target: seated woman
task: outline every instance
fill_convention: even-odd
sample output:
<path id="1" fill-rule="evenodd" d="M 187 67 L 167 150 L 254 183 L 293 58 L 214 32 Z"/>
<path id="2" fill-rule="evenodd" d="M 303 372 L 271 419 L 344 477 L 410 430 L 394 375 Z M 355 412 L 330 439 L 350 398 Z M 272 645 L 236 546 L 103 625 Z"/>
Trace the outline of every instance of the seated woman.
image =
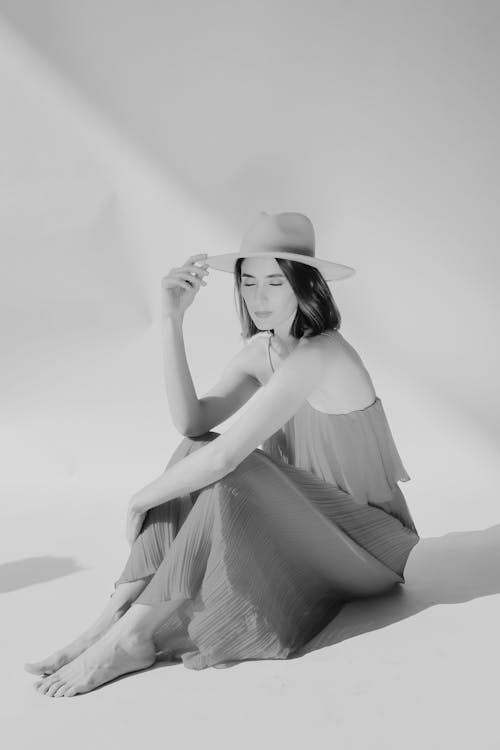
<path id="1" fill-rule="evenodd" d="M 182 661 L 187 668 L 221 667 L 250 659 L 284 659 L 296 653 L 331 620 L 346 600 L 379 594 L 404 581 L 406 560 L 420 538 L 398 482 L 410 480 L 399 455 L 380 399 L 359 355 L 340 333 L 340 316 L 327 283 L 349 277 L 355 269 L 316 257 L 313 225 L 305 215 L 292 212 L 272 215 L 262 212 L 244 235 L 239 252 L 216 256 L 195 255 L 163 278 L 162 291 L 167 392 L 174 423 L 184 436 L 161 476 L 132 496 L 126 524 L 131 551 L 106 608 L 94 625 L 75 641 L 41 662 L 24 665 L 28 671 L 45 675 L 34 687 L 51 698 L 84 693 L 124 673 L 146 669 L 162 654 Z M 247 343 L 227 365 L 218 383 L 201 399 L 197 398 L 186 359 L 182 327 L 184 313 L 205 281 L 208 266 L 234 274 L 242 333 Z M 249 402 L 247 410 L 222 434 L 212 430 Z"/>

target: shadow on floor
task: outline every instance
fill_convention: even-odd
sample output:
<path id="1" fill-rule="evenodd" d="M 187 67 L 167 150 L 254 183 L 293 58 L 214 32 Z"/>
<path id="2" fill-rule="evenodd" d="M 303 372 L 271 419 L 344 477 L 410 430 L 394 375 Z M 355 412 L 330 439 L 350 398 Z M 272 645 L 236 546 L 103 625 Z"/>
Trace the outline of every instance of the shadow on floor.
<path id="1" fill-rule="evenodd" d="M 361 634 L 378 629 L 407 618 L 434 605 L 462 603 L 477 598 L 500 593 L 500 524 L 487 529 L 465 532 L 452 532 L 440 537 L 421 539 L 411 553 L 405 571 L 405 584 L 398 584 L 386 594 L 352 600 L 332 605 L 328 625 L 289 658 L 293 659 Z M 71 558 L 61 558 L 42 556 L 6 563 L 0 566 L 0 592 L 4 593 L 87 569 Z M 227 662 L 228 666 L 236 666 L 239 662 Z M 160 659 L 158 665 L 167 666 L 166 662 Z"/>
<path id="2" fill-rule="evenodd" d="M 72 557 L 39 556 L 0 564 L 0 593 L 5 593 L 73 574 L 88 569 Z"/>
<path id="3" fill-rule="evenodd" d="M 398 584 L 387 594 L 348 601 L 339 609 L 332 612 L 333 620 L 290 658 L 296 658 L 355 636 L 381 628 L 409 617 L 434 605 L 462 603 L 477 598 L 500 593 L 500 524 L 487 529 L 464 532 L 452 532 L 440 537 L 421 539 L 411 553 L 405 571 L 405 584 Z"/>

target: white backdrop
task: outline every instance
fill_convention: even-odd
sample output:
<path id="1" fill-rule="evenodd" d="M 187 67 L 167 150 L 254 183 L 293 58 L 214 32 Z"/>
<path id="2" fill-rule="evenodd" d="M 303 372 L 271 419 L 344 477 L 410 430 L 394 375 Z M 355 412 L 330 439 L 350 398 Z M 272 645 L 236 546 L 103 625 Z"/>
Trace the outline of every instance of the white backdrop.
<path id="1" fill-rule="evenodd" d="M 129 495 L 160 474 L 181 437 L 171 423 L 163 378 L 159 315 L 160 278 L 194 253 L 233 251 L 257 211 L 301 211 L 313 219 L 318 255 L 356 267 L 355 277 L 330 285 L 343 318 L 342 333 L 355 346 L 371 374 L 411 481 L 402 486 L 423 539 L 409 563 L 431 602 L 473 601 L 481 594 L 498 594 L 493 557 L 499 541 L 499 302 L 499 94 L 498 85 L 500 5 L 488 2 L 212 2 L 0 0 L 0 210 L 2 411 L 3 581 L 16 629 L 19 610 L 31 613 L 24 626 L 28 651 L 19 662 L 40 656 L 69 639 L 68 601 L 74 601 L 74 631 L 82 630 L 81 612 L 108 596 L 126 558 L 125 515 Z M 207 391 L 240 344 L 231 276 L 212 270 L 185 318 L 186 349 L 198 395 Z M 60 612 L 48 609 L 46 626 L 34 636 L 31 621 L 40 606 L 62 597 Z M 86 579 L 67 585 L 76 570 Z"/>

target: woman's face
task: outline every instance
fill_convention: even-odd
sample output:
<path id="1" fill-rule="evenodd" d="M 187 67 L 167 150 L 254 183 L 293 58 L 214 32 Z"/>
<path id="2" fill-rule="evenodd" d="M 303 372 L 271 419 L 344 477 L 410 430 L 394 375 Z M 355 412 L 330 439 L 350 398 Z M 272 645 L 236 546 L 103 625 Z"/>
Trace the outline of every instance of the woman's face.
<path id="1" fill-rule="evenodd" d="M 263 330 L 290 327 L 294 319 L 298 306 L 296 296 L 291 286 L 275 258 L 246 258 L 242 261 L 241 270 L 241 294 L 246 305 L 248 312 L 256 327 Z M 270 314 L 261 316 L 258 312 L 267 312 Z"/>

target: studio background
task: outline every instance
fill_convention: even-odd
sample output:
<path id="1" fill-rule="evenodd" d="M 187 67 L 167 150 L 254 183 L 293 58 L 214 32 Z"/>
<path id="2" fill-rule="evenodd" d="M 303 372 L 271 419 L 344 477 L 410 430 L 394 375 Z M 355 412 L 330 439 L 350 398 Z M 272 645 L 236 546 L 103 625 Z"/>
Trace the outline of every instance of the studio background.
<path id="1" fill-rule="evenodd" d="M 237 737 L 245 747 L 283 732 L 289 746 L 334 730 L 341 747 L 361 747 L 365 730 L 376 748 L 395 748 L 404 731 L 406 747 L 435 746 L 451 731 L 456 748 L 481 738 L 483 747 L 494 747 L 493 696 L 484 665 L 497 648 L 493 625 L 498 614 L 500 397 L 499 392 L 499 92 L 498 87 L 500 4 L 492 2 L 286 2 L 107 0 L 0 0 L 0 221 L 2 380 L 2 583 L 5 630 L 13 640 L 5 700 L 12 702 L 10 717 L 35 716 L 42 746 L 48 745 L 53 720 L 61 730 L 91 702 L 98 723 L 82 727 L 74 746 L 83 748 L 96 728 L 111 738 L 113 708 L 139 700 L 139 721 L 119 725 L 125 747 L 149 725 L 152 741 L 166 715 L 178 718 L 167 739 L 184 748 L 196 739 L 181 733 L 193 710 L 178 697 L 188 694 L 208 727 L 218 727 L 220 747 Z M 359 352 L 382 400 L 410 482 L 400 484 L 423 540 L 407 564 L 408 590 L 418 604 L 399 611 L 397 602 L 348 605 L 338 642 L 289 665 L 263 662 L 199 674 L 157 669 L 54 707 L 30 689 L 21 663 L 54 650 L 82 630 L 100 611 L 126 558 L 125 517 L 129 497 L 162 472 L 181 437 L 171 422 L 164 382 L 159 307 L 161 278 L 193 254 L 236 251 L 245 228 L 259 211 L 302 211 L 314 221 L 317 255 L 355 267 L 356 276 L 329 284 L 342 316 L 342 333 Z M 241 344 L 231 276 L 212 269 L 184 319 L 186 350 L 197 394 L 203 396 Z M 237 685 L 261 717 L 260 728 L 246 728 L 248 715 L 232 684 Z M 10 737 L 13 746 L 25 747 L 33 727 L 22 724 Z M 219 691 L 233 718 L 220 729 Z M 307 722 L 294 717 L 294 705 L 306 711 Z"/>

